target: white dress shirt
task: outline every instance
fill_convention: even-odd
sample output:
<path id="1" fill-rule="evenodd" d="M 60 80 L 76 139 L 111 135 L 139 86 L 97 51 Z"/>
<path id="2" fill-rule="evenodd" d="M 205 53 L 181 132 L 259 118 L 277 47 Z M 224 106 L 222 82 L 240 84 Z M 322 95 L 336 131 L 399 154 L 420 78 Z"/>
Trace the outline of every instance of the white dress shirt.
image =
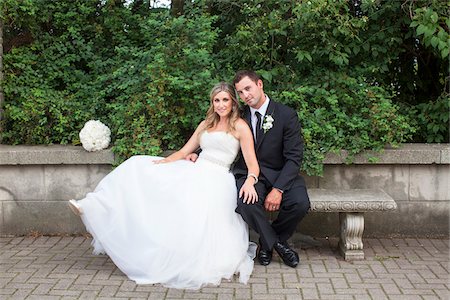
<path id="1" fill-rule="evenodd" d="M 256 113 L 257 110 L 261 115 L 262 117 L 261 126 L 262 126 L 265 114 L 266 114 L 270 99 L 267 95 L 265 95 L 266 99 L 266 100 L 263 104 L 259 109 L 255 109 L 251 107 L 250 106 L 251 118 L 252 130 L 255 138 L 256 140 L 256 130 L 257 118 L 255 113 Z"/>

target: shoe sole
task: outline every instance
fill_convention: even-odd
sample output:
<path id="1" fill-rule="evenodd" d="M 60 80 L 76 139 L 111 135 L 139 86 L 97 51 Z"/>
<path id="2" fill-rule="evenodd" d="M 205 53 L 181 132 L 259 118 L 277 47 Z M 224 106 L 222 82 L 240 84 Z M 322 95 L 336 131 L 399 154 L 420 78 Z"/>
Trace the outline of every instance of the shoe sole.
<path id="1" fill-rule="evenodd" d="M 283 262 L 286 265 L 292 268 L 296 268 L 300 263 L 300 257 L 299 256 L 297 252 L 297 256 L 296 254 L 297 258 L 297 259 L 299 262 L 296 264 L 292 264 L 288 262 L 290 261 L 286 261 L 284 260 L 282 255 L 275 249 L 275 250 L 280 258 Z"/>
<path id="2" fill-rule="evenodd" d="M 78 205 L 76 204 L 75 200 L 69 200 L 68 207 L 69 205 L 69 207 L 75 215 L 80 216 L 81 216 L 82 212 Z"/>
<path id="3" fill-rule="evenodd" d="M 281 255 L 278 254 L 278 255 L 285 265 L 286 265 L 292 268 L 296 268 L 300 263 L 300 262 L 296 264 L 292 264 L 284 260 Z"/>
<path id="4" fill-rule="evenodd" d="M 271 262 L 264 263 L 259 260 L 258 259 L 259 264 L 263 266 L 266 266 L 270 264 Z"/>

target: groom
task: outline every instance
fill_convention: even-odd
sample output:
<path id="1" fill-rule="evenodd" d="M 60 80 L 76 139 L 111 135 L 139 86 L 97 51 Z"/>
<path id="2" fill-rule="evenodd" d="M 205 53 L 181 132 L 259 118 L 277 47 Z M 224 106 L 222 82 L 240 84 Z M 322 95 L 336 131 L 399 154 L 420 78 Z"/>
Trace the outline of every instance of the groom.
<path id="1" fill-rule="evenodd" d="M 257 232 L 260 237 L 257 258 L 261 265 L 267 265 L 271 263 L 273 248 L 279 255 L 285 264 L 295 268 L 299 263 L 298 253 L 289 247 L 287 241 L 294 233 L 298 224 L 309 210 L 310 204 L 304 180 L 299 174 L 301 164 L 303 156 L 303 142 L 301 137 L 300 126 L 296 112 L 292 109 L 271 99 L 264 93 L 262 79 L 253 71 L 244 70 L 236 73 L 233 82 L 240 98 L 247 104 L 244 108 L 242 118 L 247 121 L 254 134 L 256 155 L 260 168 L 259 180 L 255 186 L 260 200 L 253 204 L 244 203 L 242 199 L 238 199 L 238 204 L 236 210 L 253 230 Z M 241 154 L 232 169 L 236 179 L 237 191 L 241 188 L 247 176 L 246 164 Z M 271 224 L 265 211 L 273 212 L 279 211 L 278 216 Z"/>

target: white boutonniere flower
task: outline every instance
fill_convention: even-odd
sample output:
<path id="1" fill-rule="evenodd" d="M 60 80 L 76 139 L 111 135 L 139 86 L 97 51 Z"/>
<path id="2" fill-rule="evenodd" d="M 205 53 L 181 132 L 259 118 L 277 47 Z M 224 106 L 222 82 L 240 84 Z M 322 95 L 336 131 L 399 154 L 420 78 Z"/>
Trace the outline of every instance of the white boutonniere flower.
<path id="1" fill-rule="evenodd" d="M 274 119 L 273 118 L 271 115 L 265 115 L 264 118 L 262 126 L 264 133 L 265 133 L 270 130 L 273 126 Z"/>
<path id="2" fill-rule="evenodd" d="M 84 149 L 88 151 L 96 151 L 101 150 L 107 148 L 110 142 L 111 138 L 110 139 L 111 131 L 107 126 L 101 122 L 97 120 L 91 120 L 86 122 L 84 126 L 81 130 L 79 134 L 80 140 Z"/>

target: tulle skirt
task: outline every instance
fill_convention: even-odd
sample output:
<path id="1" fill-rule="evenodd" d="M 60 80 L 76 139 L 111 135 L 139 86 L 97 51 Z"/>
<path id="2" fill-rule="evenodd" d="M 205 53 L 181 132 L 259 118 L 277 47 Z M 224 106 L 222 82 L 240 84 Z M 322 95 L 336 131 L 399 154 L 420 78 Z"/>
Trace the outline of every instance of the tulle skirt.
<path id="1" fill-rule="evenodd" d="M 249 243 L 248 226 L 235 211 L 237 194 L 234 177 L 226 168 L 201 158 L 195 163 L 182 160 L 164 164 L 152 164 L 160 157 L 142 156 L 134 156 L 119 166 L 102 180 L 94 191 L 78 202 L 83 210 L 82 219 L 87 229 L 93 236 L 94 253 L 106 253 L 123 273 L 139 284 L 151 284 L 158 283 L 171 288 L 197 289 L 205 285 L 219 285 L 222 279 L 231 279 L 234 274 L 239 274 L 239 281 L 246 284 L 253 269 L 253 261 L 256 245 Z"/>

